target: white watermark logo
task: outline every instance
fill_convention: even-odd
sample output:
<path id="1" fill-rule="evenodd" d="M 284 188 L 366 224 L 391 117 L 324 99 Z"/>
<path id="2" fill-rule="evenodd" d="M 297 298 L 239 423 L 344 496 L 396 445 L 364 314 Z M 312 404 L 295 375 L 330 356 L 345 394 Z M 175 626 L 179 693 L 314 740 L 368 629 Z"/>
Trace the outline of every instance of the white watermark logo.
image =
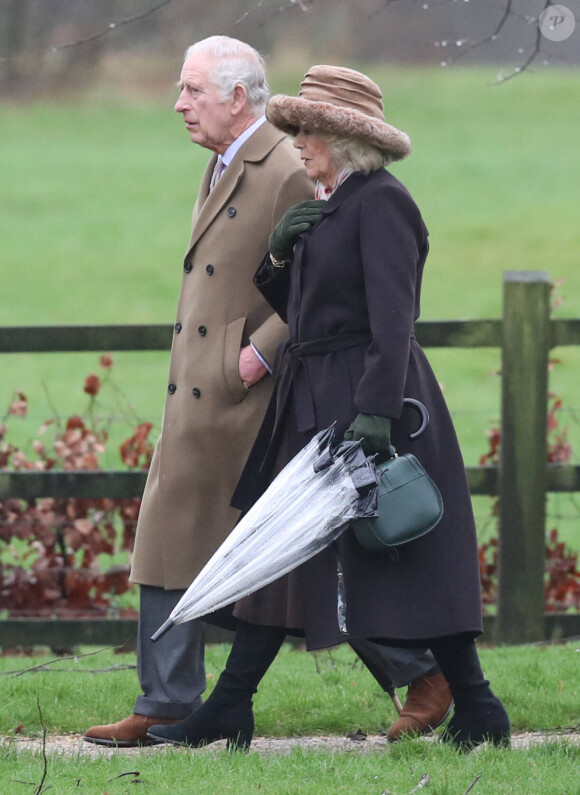
<path id="1" fill-rule="evenodd" d="M 569 38 L 573 33 L 575 29 L 576 23 L 574 15 L 570 9 L 563 5 L 549 5 L 544 9 L 539 18 L 539 27 L 541 32 L 544 37 L 552 41 L 560 42 Z"/>

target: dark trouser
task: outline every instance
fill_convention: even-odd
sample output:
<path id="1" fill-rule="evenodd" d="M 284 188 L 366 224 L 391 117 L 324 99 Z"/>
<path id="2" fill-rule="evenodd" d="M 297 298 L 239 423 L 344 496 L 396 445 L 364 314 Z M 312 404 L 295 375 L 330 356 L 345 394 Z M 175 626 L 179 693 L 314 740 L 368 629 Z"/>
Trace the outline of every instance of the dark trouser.
<path id="1" fill-rule="evenodd" d="M 349 643 L 382 688 L 387 692 L 392 693 L 394 688 L 398 688 L 406 686 L 416 679 L 432 676 L 441 672 L 431 651 L 427 649 L 413 648 L 403 648 L 378 644 L 369 640 L 354 640 Z"/>
<path id="2" fill-rule="evenodd" d="M 136 700 L 134 712 L 153 717 L 182 719 L 201 705 L 201 696 L 206 686 L 204 659 L 204 623 L 197 620 L 176 625 L 156 643 L 151 642 L 150 637 L 167 618 L 183 594 L 183 590 L 166 591 L 162 588 L 140 585 L 140 612 L 137 645 L 137 667 L 142 693 Z"/>
<path id="3" fill-rule="evenodd" d="M 176 625 L 156 643 L 151 642 L 150 637 L 167 618 L 183 594 L 182 590 L 165 591 L 161 588 L 142 585 L 140 589 L 140 610 L 137 652 L 138 677 L 143 694 L 137 698 L 134 709 L 136 713 L 153 717 L 183 719 L 199 706 L 206 686 L 204 660 L 204 639 L 203 622 L 197 620 Z M 382 645 L 369 641 L 353 641 L 352 647 L 384 690 L 391 693 L 394 687 L 401 687 L 420 677 L 434 675 L 439 670 L 431 653 L 423 649 L 406 649 Z"/>

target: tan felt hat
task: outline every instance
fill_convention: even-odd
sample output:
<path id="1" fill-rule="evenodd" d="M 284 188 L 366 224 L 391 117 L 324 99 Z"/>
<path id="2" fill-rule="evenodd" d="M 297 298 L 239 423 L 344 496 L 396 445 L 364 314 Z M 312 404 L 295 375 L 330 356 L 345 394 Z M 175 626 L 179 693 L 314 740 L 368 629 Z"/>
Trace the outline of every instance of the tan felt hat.
<path id="1" fill-rule="evenodd" d="M 408 135 L 385 122 L 381 91 L 378 85 L 365 75 L 349 68 L 325 65 L 314 65 L 306 74 L 297 97 L 276 94 L 269 100 L 266 113 L 268 119 L 273 125 L 291 135 L 296 135 L 300 128 L 322 133 L 360 140 L 372 145 L 383 152 L 390 161 L 402 159 L 411 152 L 411 143 Z"/>

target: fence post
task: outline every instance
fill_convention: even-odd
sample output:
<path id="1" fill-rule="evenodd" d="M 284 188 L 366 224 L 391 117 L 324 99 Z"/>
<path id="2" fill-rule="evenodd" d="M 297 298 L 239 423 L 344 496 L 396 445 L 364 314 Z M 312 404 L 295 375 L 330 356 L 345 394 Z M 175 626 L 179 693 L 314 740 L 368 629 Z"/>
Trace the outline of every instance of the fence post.
<path id="1" fill-rule="evenodd" d="M 550 345 L 550 277 L 543 271 L 506 271 L 504 275 L 503 341 L 502 354 L 501 458 L 499 469 L 500 524 L 499 529 L 499 585 L 496 641 L 508 643 L 522 643 L 542 639 L 544 631 L 544 586 L 545 526 L 547 475 L 547 451 L 548 365 Z"/>

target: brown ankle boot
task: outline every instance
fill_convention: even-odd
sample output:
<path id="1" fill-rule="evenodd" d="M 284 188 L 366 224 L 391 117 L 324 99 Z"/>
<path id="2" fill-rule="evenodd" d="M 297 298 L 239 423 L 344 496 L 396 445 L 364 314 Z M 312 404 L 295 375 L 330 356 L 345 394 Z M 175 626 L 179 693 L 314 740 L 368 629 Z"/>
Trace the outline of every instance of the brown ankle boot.
<path id="1" fill-rule="evenodd" d="M 418 735 L 426 733 L 440 725 L 450 713 L 453 702 L 449 687 L 443 675 L 440 673 L 433 676 L 420 678 L 410 683 L 406 699 L 399 717 L 388 729 L 387 737 L 390 742 L 394 742 L 406 735 Z"/>
<path id="2" fill-rule="evenodd" d="M 83 740 L 92 743 L 105 746 L 123 748 L 159 744 L 157 740 L 147 737 L 147 731 L 152 725 L 165 724 L 174 724 L 179 722 L 179 718 L 165 718 L 154 716 L 147 716 L 134 713 L 128 717 L 116 723 L 111 724 L 94 726 L 85 733 Z"/>

